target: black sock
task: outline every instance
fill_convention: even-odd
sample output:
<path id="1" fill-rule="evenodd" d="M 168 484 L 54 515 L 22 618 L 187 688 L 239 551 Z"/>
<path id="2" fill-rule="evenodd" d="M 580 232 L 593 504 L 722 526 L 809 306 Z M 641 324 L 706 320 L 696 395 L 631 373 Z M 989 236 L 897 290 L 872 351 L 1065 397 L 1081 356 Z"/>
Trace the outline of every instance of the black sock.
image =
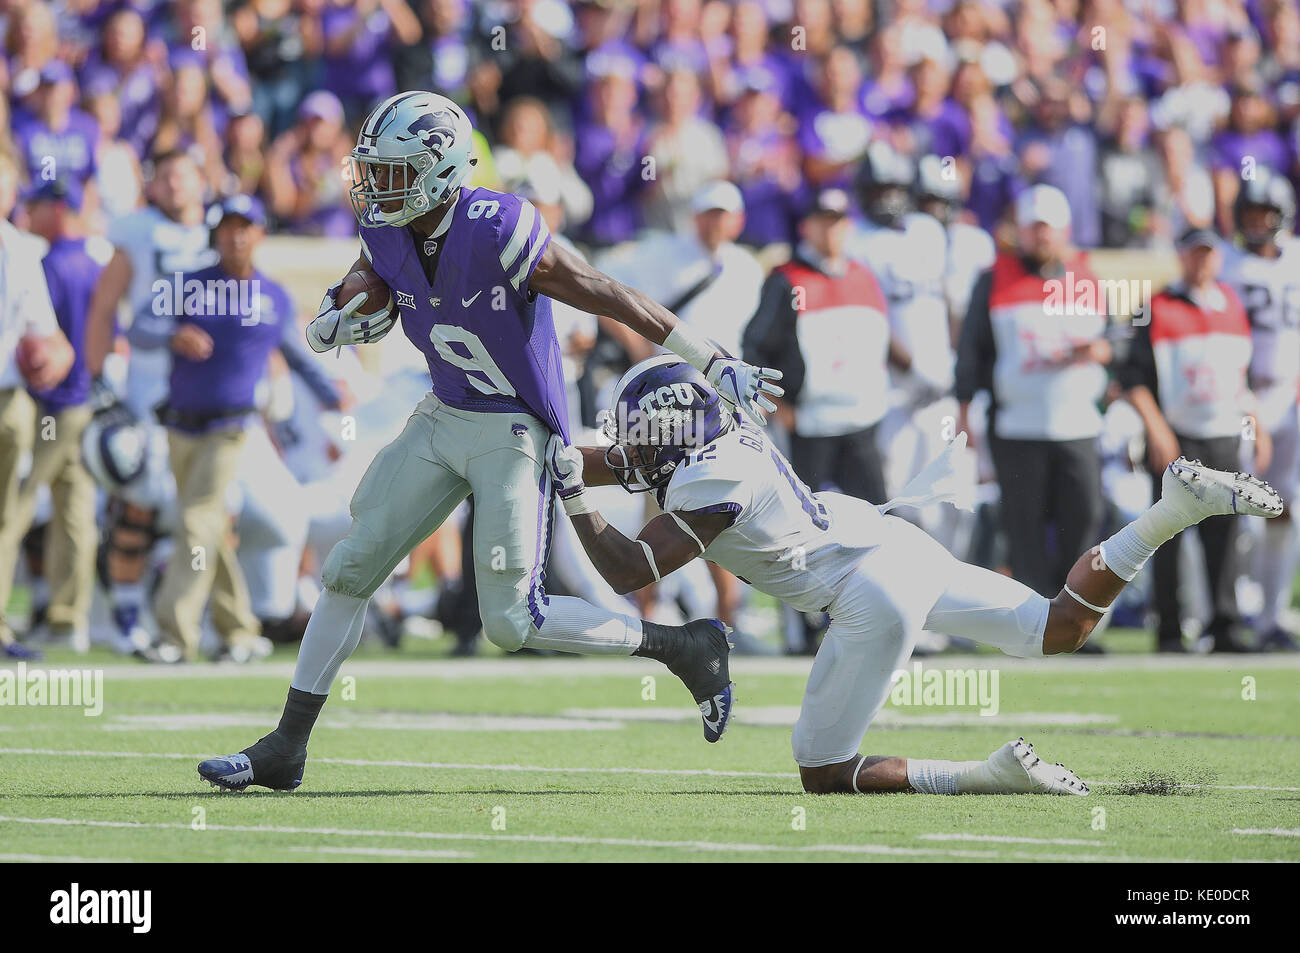
<path id="1" fill-rule="evenodd" d="M 633 651 L 632 655 L 654 659 L 666 663 L 671 662 L 676 655 L 681 643 L 681 628 L 662 625 L 642 620 L 642 640 L 638 648 Z"/>
<path id="2" fill-rule="evenodd" d="M 314 694 L 290 687 L 284 710 L 276 731 L 281 737 L 297 745 L 306 746 L 312 729 L 323 705 L 328 696 L 323 694 Z"/>

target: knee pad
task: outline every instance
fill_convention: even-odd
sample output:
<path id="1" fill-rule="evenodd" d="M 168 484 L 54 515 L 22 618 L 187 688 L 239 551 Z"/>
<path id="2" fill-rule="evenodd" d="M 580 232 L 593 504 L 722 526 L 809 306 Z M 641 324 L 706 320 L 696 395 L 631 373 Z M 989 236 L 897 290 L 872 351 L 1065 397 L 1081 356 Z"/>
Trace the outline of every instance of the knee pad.
<path id="1" fill-rule="evenodd" d="M 1044 656 L 1044 635 L 1047 616 L 1050 610 L 1050 601 L 1032 590 L 1021 603 L 1001 609 L 988 621 L 1006 633 L 996 644 L 1004 654 L 1022 658 L 1038 658 Z"/>
<path id="2" fill-rule="evenodd" d="M 332 548 L 322 567 L 321 582 L 325 589 L 356 598 L 368 599 L 373 595 L 388 573 L 379 576 L 373 553 L 358 543 L 351 533 Z"/>
<path id="3" fill-rule="evenodd" d="M 535 625 L 527 601 L 516 588 L 501 586 L 479 586 L 479 608 L 484 634 L 490 642 L 509 652 L 515 652 L 524 646 Z"/>

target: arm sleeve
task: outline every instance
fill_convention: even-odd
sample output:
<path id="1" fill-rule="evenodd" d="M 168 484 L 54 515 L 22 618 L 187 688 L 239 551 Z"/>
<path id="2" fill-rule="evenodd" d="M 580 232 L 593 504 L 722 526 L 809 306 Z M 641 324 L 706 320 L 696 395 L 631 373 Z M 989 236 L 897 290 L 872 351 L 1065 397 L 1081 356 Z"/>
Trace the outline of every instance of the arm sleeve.
<path id="1" fill-rule="evenodd" d="M 805 375 L 805 366 L 797 335 L 796 324 L 798 316 L 794 306 L 793 289 L 787 277 L 779 271 L 773 271 L 764 282 L 757 310 L 745 330 L 742 343 L 743 359 L 748 363 L 778 369 L 785 375 L 782 383 L 785 388 L 787 400 L 796 401 L 802 388 Z"/>
<path id="2" fill-rule="evenodd" d="M 1158 379 L 1150 331 L 1150 321 L 1133 327 L 1133 334 L 1127 356 L 1116 368 L 1116 377 L 1123 389 L 1127 391 L 1139 386 L 1145 386 L 1158 398 Z"/>
<path id="3" fill-rule="evenodd" d="M 281 323 L 281 336 L 278 348 L 291 372 L 299 376 L 308 388 L 327 409 L 339 409 L 340 401 L 339 390 L 297 332 L 297 327 L 290 318 Z M 290 310 L 286 313 L 291 316 L 294 312 Z"/>
<path id="4" fill-rule="evenodd" d="M 961 328 L 955 372 L 955 395 L 960 402 L 969 402 L 980 389 L 992 390 L 993 368 L 996 358 L 996 347 L 992 329 L 989 304 L 993 272 L 987 271 L 980 276 L 972 291 L 969 306 Z"/>

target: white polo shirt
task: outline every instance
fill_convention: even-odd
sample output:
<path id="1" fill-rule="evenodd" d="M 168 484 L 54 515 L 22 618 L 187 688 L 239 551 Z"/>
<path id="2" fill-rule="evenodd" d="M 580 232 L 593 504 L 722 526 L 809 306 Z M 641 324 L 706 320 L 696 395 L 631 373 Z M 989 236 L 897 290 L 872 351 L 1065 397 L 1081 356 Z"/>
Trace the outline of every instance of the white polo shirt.
<path id="1" fill-rule="evenodd" d="M 0 219 L 0 391 L 25 386 L 15 359 L 19 340 L 29 332 L 45 338 L 54 334 L 60 329 L 51 304 L 42 266 L 38 240 L 33 236 L 18 229 L 7 221 Z"/>

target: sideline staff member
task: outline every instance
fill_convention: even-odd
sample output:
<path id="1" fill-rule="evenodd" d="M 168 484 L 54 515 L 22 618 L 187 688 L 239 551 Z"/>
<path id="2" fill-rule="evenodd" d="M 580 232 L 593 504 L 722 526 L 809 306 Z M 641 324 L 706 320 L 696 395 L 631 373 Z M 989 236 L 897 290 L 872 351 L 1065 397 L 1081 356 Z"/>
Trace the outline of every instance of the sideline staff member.
<path id="1" fill-rule="evenodd" d="M 225 496 L 236 475 L 248 417 L 255 412 L 255 390 L 265 371 L 270 352 L 281 345 L 283 335 L 296 333 L 293 306 L 285 290 L 253 266 L 253 253 L 265 234 L 266 216 L 260 200 L 242 195 L 227 199 L 213 209 L 212 235 L 219 257 L 217 265 L 184 275 L 182 299 L 186 306 L 169 341 L 173 354 L 168 401 L 159 409 L 159 418 L 167 429 L 171 465 L 177 487 L 178 525 L 173 553 L 163 577 L 154 608 L 164 638 L 179 647 L 187 660 L 196 657 L 201 635 L 201 620 L 205 604 L 212 595 L 212 620 L 230 655 L 252 652 L 260 637 L 260 623 L 252 611 L 248 591 L 229 537 Z M 193 308 L 191 289 L 202 287 L 201 307 Z"/>

